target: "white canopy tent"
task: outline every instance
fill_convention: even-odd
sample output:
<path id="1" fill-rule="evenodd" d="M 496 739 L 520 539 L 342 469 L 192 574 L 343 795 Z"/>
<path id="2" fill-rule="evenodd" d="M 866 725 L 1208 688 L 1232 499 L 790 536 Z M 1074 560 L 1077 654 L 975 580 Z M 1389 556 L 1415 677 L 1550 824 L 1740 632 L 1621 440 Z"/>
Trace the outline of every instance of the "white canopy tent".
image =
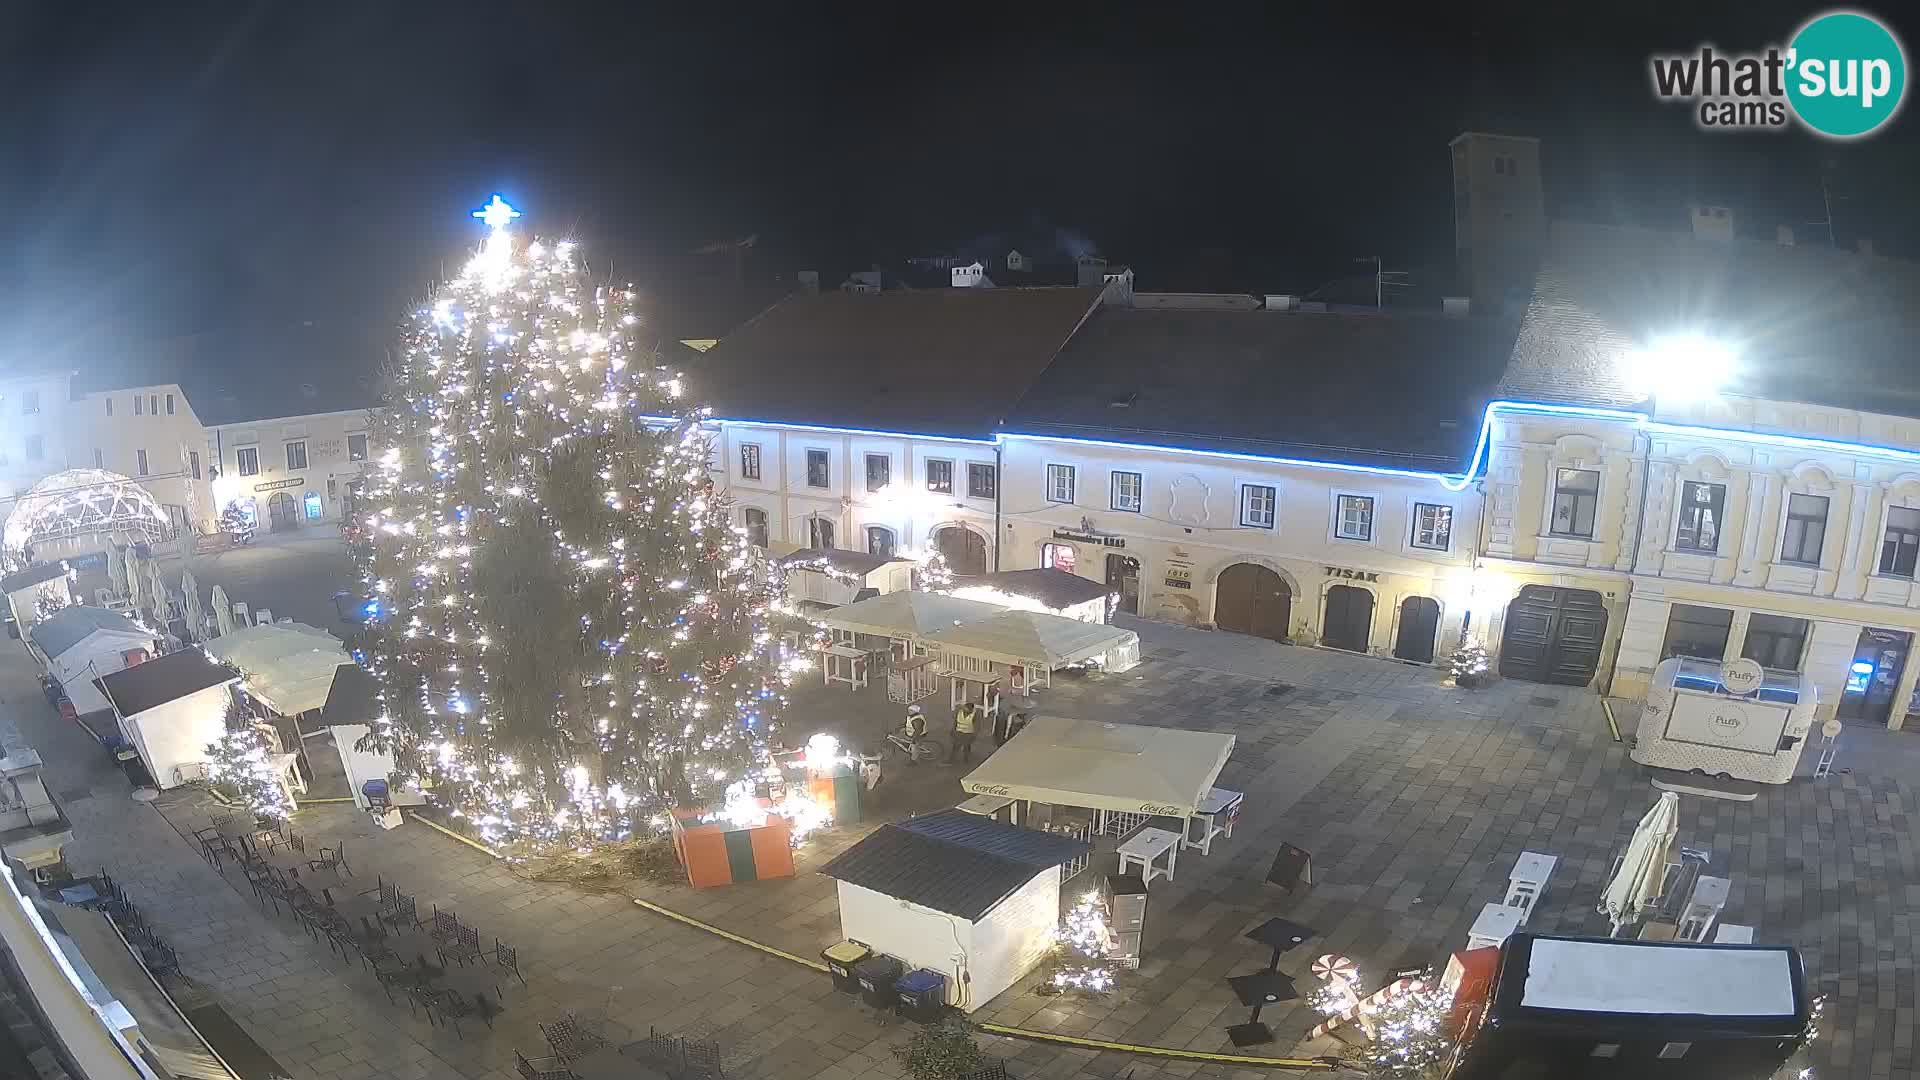
<path id="1" fill-rule="evenodd" d="M 339 641 L 318 628 L 291 625 L 260 625 L 238 628 L 206 643 L 205 648 L 211 655 L 239 669 L 245 676 L 244 687 L 248 693 L 281 715 L 291 717 L 324 706 L 338 666 L 353 662 Z"/>
<path id="2" fill-rule="evenodd" d="M 1212 788 L 1235 745 L 1234 735 L 1137 725 L 1103 723 L 1056 716 L 1038 716 L 962 781 L 964 791 L 1024 801 L 1138 815 L 1190 818 Z"/>
<path id="3" fill-rule="evenodd" d="M 918 644 L 929 634 L 961 624 L 990 618 L 1006 610 L 995 605 L 939 594 L 914 591 L 902 591 L 883 594 L 816 614 L 812 621 L 847 634 L 867 634 Z"/>
<path id="4" fill-rule="evenodd" d="M 1093 661 L 1108 670 L 1126 671 L 1139 663 L 1138 634 L 1123 628 L 1027 610 L 1009 610 L 990 618 L 941 629 L 925 636 L 924 645 L 941 654 L 949 671 L 967 677 L 999 678 L 1004 669 L 1021 669 L 1012 688 L 1022 692 L 1034 683 L 1049 684 L 1052 669 Z M 954 662 L 962 657 L 975 663 Z"/>

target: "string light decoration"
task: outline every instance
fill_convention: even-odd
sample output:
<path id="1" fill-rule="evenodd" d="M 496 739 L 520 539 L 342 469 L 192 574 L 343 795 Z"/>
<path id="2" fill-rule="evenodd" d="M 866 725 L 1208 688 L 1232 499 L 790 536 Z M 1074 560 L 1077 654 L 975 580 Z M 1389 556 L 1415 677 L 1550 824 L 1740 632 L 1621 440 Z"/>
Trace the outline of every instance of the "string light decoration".
<path id="1" fill-rule="evenodd" d="M 1364 1007 L 1369 1011 L 1367 1028 L 1373 1037 L 1361 1054 L 1370 1080 L 1442 1080 L 1451 1070 L 1459 1046 L 1448 1025 L 1453 996 L 1428 980 L 1424 986 Z"/>
<path id="2" fill-rule="evenodd" d="M 1070 989 L 1103 994 L 1114 988 L 1114 973 L 1106 960 L 1115 941 L 1101 900 L 1097 892 L 1088 892 L 1070 909 L 1053 932 L 1054 941 L 1061 955 L 1045 987 L 1056 994 Z"/>
<path id="3" fill-rule="evenodd" d="M 9 569 L 27 566 L 26 550 L 43 541 L 100 534 L 155 542 L 166 536 L 172 524 L 165 510 L 141 484 L 126 476 L 99 469 L 86 468 L 66 470 L 44 477 L 16 500 L 0 532 L 0 543 Z"/>
<path id="4" fill-rule="evenodd" d="M 766 741 L 799 660 L 782 650 L 768 625 L 773 592 L 708 472 L 707 411 L 689 402 L 681 376 L 658 366 L 643 342 L 632 290 L 594 283 L 571 242 L 520 241 L 508 228 L 517 212 L 497 198 L 476 214 L 490 229 L 482 249 L 411 319 L 393 370 L 375 444 L 390 447 L 370 474 L 356 560 L 379 617 L 369 628 L 365 662 L 380 686 L 381 712 L 364 743 L 392 754 L 402 777 L 418 776 L 436 801 L 469 820 L 484 840 L 588 844 L 663 830 L 669 807 L 721 804 L 730 785 L 756 780 L 766 770 Z"/>
<path id="5" fill-rule="evenodd" d="M 1489 678 L 1490 663 L 1489 652 L 1484 643 L 1474 640 L 1465 642 L 1452 654 L 1449 664 L 1450 674 L 1456 685 L 1469 688 L 1478 687 Z"/>
<path id="6" fill-rule="evenodd" d="M 207 774 L 210 782 L 234 787 L 239 804 L 260 818 L 284 822 L 296 808 L 290 802 L 272 758 L 272 748 L 266 734 L 256 727 L 236 698 L 229 697 L 225 719 L 226 730 L 220 739 L 207 745 Z"/>
<path id="7" fill-rule="evenodd" d="M 915 589 L 931 593 L 951 593 L 956 586 L 955 577 L 943 552 L 936 546 L 924 552 L 913 552 L 905 555 L 918 563 L 913 571 Z"/>

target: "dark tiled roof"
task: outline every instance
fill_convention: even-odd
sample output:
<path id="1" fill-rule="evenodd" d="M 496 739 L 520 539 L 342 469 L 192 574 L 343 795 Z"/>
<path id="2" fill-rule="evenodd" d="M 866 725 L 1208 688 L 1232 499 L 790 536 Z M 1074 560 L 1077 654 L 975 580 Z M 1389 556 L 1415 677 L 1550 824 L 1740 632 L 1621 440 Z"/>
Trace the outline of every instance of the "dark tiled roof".
<path id="1" fill-rule="evenodd" d="M 9 593 L 63 577 L 69 570 L 64 560 L 35 565 L 0 578 L 0 594 Z"/>
<path id="2" fill-rule="evenodd" d="M 967 584 L 990 587 L 1006 593 L 1034 598 L 1054 611 L 1108 595 L 1111 591 L 1105 584 L 1069 572 L 1049 567 L 998 572 L 971 579 Z"/>
<path id="3" fill-rule="evenodd" d="M 1090 849 L 1088 843 L 1053 834 L 1004 824 L 985 817 L 952 809 L 881 827 L 820 868 L 827 876 L 968 920 L 977 920 L 1044 869 L 1067 862 Z"/>
<path id="4" fill-rule="evenodd" d="M 1737 352 L 1737 371 L 1729 390 L 1736 394 L 1920 417 L 1920 367 L 1913 359 L 1912 342 L 1920 336 L 1920 265 L 1895 259 L 1869 258 L 1815 244 L 1789 248 L 1758 240 L 1707 241 L 1685 234 L 1636 228 L 1555 223 L 1503 386 L 1509 396 L 1554 402 L 1623 406 L 1641 399 L 1620 377 L 1621 357 L 1663 335 L 1697 332 L 1729 343 Z"/>
<path id="5" fill-rule="evenodd" d="M 30 629 L 28 638 L 48 656 L 57 657 L 98 631 L 113 631 L 133 635 L 142 633 L 130 619 L 120 613 L 97 607 L 74 605 L 62 609 Z"/>
<path id="6" fill-rule="evenodd" d="M 777 560 L 781 566 L 791 568 L 811 563 L 824 563 L 832 569 L 864 577 L 879 567 L 896 560 L 892 557 L 882 556 L 842 549 L 803 549 L 791 553 Z"/>
<path id="7" fill-rule="evenodd" d="M 122 715 L 131 716 L 210 687 L 237 680 L 242 676 L 237 670 L 212 661 L 198 648 L 187 648 L 107 675 L 94 681 L 118 708 Z"/>
<path id="8" fill-rule="evenodd" d="M 368 724 L 380 713 L 380 707 L 377 698 L 381 687 L 370 673 L 356 664 L 342 664 L 337 668 L 321 713 L 322 723 L 329 725 L 351 725 Z"/>
<path id="9" fill-rule="evenodd" d="M 862 294 L 834 292 L 789 297 L 725 338 L 691 367 L 688 375 L 718 417 L 974 438 L 990 437 L 1001 417 L 1066 341 L 1098 296 L 1095 289 L 950 289 Z"/>
<path id="10" fill-rule="evenodd" d="M 1463 471 L 1476 444 L 1481 417 L 1511 350 L 1514 327 L 1510 321 L 1428 314 L 1223 311 L 1102 307 L 1087 323 L 1012 411 L 1007 427 L 1015 432 L 1440 471 Z"/>

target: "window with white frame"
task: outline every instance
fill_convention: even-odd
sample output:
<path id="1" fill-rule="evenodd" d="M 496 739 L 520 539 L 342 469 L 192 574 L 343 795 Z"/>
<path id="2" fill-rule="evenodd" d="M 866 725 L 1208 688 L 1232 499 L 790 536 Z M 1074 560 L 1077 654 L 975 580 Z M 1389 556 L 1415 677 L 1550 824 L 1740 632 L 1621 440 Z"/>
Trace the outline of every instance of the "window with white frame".
<path id="1" fill-rule="evenodd" d="M 1415 502 L 1414 508 L 1411 546 L 1422 549 L 1444 551 L 1450 548 L 1453 507 L 1447 505 Z"/>
<path id="2" fill-rule="evenodd" d="M 1342 494 L 1337 497 L 1335 532 L 1337 538 L 1362 541 L 1371 541 L 1373 534 L 1374 512 L 1374 497 Z"/>
<path id="3" fill-rule="evenodd" d="M 760 480 L 762 476 L 762 447 L 758 444 L 744 443 L 739 447 L 740 459 L 740 477 L 746 480 Z"/>
<path id="4" fill-rule="evenodd" d="M 1114 510 L 1137 513 L 1141 512 L 1143 500 L 1143 481 L 1142 474 L 1134 472 L 1113 471 L 1111 475 L 1110 507 Z"/>
<path id="5" fill-rule="evenodd" d="M 259 472 L 258 447 L 244 447 L 236 450 L 236 465 L 239 476 L 256 476 Z"/>
<path id="6" fill-rule="evenodd" d="M 1242 488 L 1240 524 L 1244 526 L 1270 529 L 1274 527 L 1277 502 L 1276 490 L 1274 486 L 1246 484 Z"/>
<path id="7" fill-rule="evenodd" d="M 1726 489 L 1724 485 L 1704 482 L 1687 481 L 1682 484 L 1681 496 L 1674 546 L 1676 550 L 1709 553 L 1717 552 L 1723 521 L 1723 515 Z"/>
<path id="8" fill-rule="evenodd" d="M 136 449 L 136 465 L 137 475 L 141 476 L 145 476 L 149 475 L 148 452 L 144 449 Z"/>
<path id="9" fill-rule="evenodd" d="M 768 546 L 769 532 L 768 516 L 766 510 L 756 507 L 746 507 L 742 510 L 743 522 L 750 544 L 764 548 Z"/>
<path id="10" fill-rule="evenodd" d="M 1742 656 L 1755 661 L 1768 669 L 1784 671 L 1799 671 L 1811 628 L 1810 620 L 1756 612 L 1750 616 Z"/>
<path id="11" fill-rule="evenodd" d="M 1598 471 L 1572 468 L 1559 468 L 1555 475 L 1555 487 L 1549 531 L 1551 535 L 1584 539 L 1593 539 L 1597 507 L 1597 495 L 1600 475 Z"/>
<path id="12" fill-rule="evenodd" d="M 881 453 L 867 453 L 864 460 L 866 487 L 867 492 L 877 493 L 890 486 L 891 456 Z"/>
<path id="13" fill-rule="evenodd" d="M 1888 513 L 1878 571 L 1880 575 L 1909 578 L 1915 577 L 1916 560 L 1920 557 L 1920 509 L 1893 506 Z"/>
<path id="14" fill-rule="evenodd" d="M 996 497 L 997 489 L 997 472 L 993 463 L 970 462 L 968 466 L 967 483 L 967 493 L 969 497 L 987 499 Z"/>
<path id="15" fill-rule="evenodd" d="M 896 535 L 892 529 L 881 526 L 870 526 L 866 528 L 868 554 L 884 558 L 892 558 L 897 546 Z"/>
<path id="16" fill-rule="evenodd" d="M 950 495 L 953 491 L 953 461 L 941 459 L 928 459 L 925 464 L 927 491 Z"/>
<path id="17" fill-rule="evenodd" d="M 1074 465 L 1048 464 L 1047 469 L 1046 499 L 1051 502 L 1072 504 L 1076 498 L 1076 471 Z"/>
<path id="18" fill-rule="evenodd" d="M 368 435 L 364 433 L 358 434 L 348 434 L 347 439 L 348 456 L 350 461 L 365 461 L 368 456 Z"/>
<path id="19" fill-rule="evenodd" d="M 824 449 L 807 449 L 806 454 L 806 485 L 815 488 L 830 488 L 830 463 L 829 452 Z"/>
<path id="20" fill-rule="evenodd" d="M 1819 565 L 1823 552 L 1825 530 L 1829 509 L 1829 497 L 1795 493 L 1789 495 L 1787 518 L 1785 524 L 1780 561 L 1815 566 Z"/>

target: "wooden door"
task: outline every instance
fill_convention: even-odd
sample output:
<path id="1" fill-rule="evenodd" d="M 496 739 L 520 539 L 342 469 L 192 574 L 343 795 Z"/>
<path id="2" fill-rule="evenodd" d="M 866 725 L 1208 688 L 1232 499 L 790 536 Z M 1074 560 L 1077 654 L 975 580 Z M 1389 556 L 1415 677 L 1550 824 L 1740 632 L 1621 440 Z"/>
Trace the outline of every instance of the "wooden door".
<path id="1" fill-rule="evenodd" d="M 1600 593 L 1592 591 L 1528 584 L 1508 607 L 1502 641 L 1500 663 L 1501 676 L 1557 685 L 1584 686 L 1591 682 L 1597 670 L 1608 619 Z"/>
<path id="2" fill-rule="evenodd" d="M 1329 647 L 1358 652 L 1366 652 L 1369 647 L 1374 598 L 1368 590 L 1353 586 L 1335 585 L 1327 593 L 1321 643 Z"/>
<path id="3" fill-rule="evenodd" d="M 1110 590 L 1118 594 L 1117 611 L 1129 614 L 1137 614 L 1139 587 L 1139 561 L 1128 556 L 1111 553 L 1106 557 L 1106 583 Z"/>
<path id="4" fill-rule="evenodd" d="M 275 492 L 269 499 L 270 531 L 275 532 L 298 528 L 300 523 L 294 500 L 288 492 Z"/>
<path id="5" fill-rule="evenodd" d="M 1440 613 L 1438 602 L 1428 597 L 1409 597 L 1402 601 L 1394 654 L 1399 659 L 1428 664 L 1433 658 Z"/>
<path id="6" fill-rule="evenodd" d="M 977 576 L 987 574 L 986 540 L 968 529 L 955 526 L 940 530 L 935 537 L 936 545 L 945 557 L 953 574 L 957 576 Z"/>
<path id="7" fill-rule="evenodd" d="M 1291 592 L 1285 580 L 1268 567 L 1243 563 L 1230 566 L 1220 574 L 1216 588 L 1215 624 L 1221 629 L 1282 641 L 1287 639 L 1290 620 Z"/>

